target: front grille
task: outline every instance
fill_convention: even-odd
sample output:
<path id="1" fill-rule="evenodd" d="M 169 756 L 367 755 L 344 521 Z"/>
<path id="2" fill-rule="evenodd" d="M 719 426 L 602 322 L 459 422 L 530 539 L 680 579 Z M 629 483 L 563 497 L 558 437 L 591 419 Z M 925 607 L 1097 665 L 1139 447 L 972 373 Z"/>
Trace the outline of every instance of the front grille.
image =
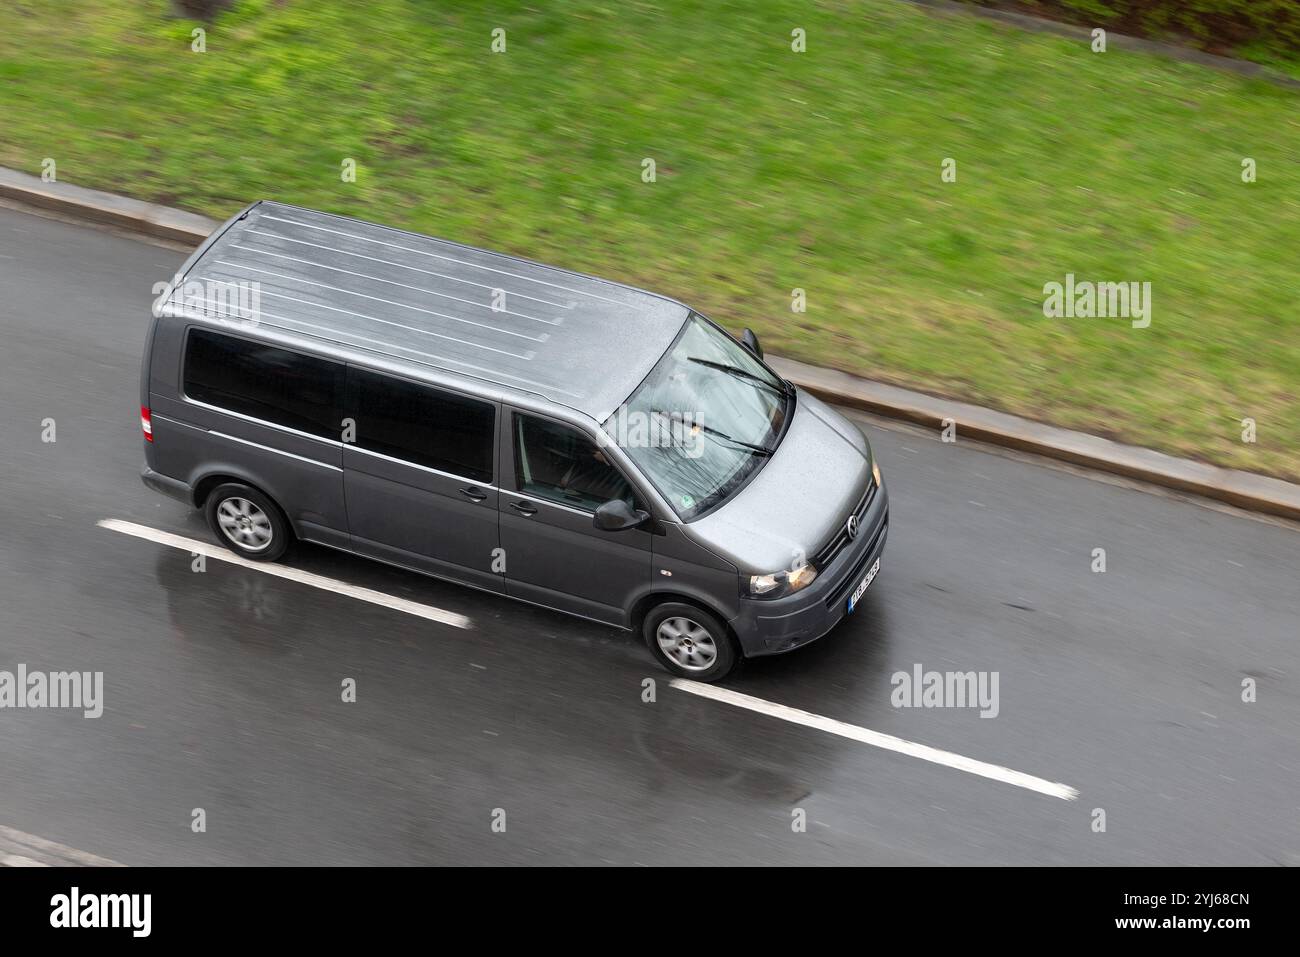
<path id="1" fill-rule="evenodd" d="M 848 545 L 850 541 L 846 527 L 848 518 L 847 514 L 836 532 L 826 544 L 816 552 L 811 561 L 819 573 L 825 571 L 834 560 Z M 866 491 L 852 512 L 858 519 L 860 526 L 877 489 L 874 482 L 869 481 Z M 860 527 L 859 534 L 866 530 Z"/>
<path id="2" fill-rule="evenodd" d="M 860 583 L 866 572 L 869 562 L 888 526 L 888 510 L 881 517 L 879 524 L 873 532 L 870 540 L 864 552 L 851 571 L 845 574 L 825 600 L 825 604 L 828 609 L 835 607 L 838 603 L 842 602 L 852 589 Z"/>

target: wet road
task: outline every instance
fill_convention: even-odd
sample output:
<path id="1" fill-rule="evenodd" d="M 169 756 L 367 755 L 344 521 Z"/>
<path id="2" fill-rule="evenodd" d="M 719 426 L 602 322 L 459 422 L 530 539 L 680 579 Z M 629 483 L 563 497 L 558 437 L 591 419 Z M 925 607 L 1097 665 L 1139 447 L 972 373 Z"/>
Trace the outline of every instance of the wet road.
<path id="1" fill-rule="evenodd" d="M 0 825 L 126 864 L 706 863 L 1009 864 L 1300 864 L 1300 531 L 891 425 L 866 424 L 891 488 L 892 530 L 881 572 L 857 612 L 826 639 L 786 657 L 750 663 L 725 688 L 1071 786 L 1078 800 L 1059 799 L 674 689 L 633 636 L 315 547 L 298 548 L 292 566 L 469 617 L 465 630 L 212 560 L 195 574 L 189 553 L 96 526 L 111 517 L 210 542 L 200 517 L 142 487 L 136 382 L 153 283 L 169 278 L 183 252 L 0 208 L 0 669 L 103 671 L 105 713 L 0 709 Z M 999 715 L 989 720 L 973 709 L 902 709 L 891 706 L 892 673 L 925 669 L 999 673 Z M 1242 702 L 1242 679 L 1256 680 L 1258 701 Z M 1106 549 L 1106 573 L 1092 572 L 1093 548 Z M 345 678 L 356 679 L 356 703 L 340 700 Z M 191 831 L 193 809 L 205 810 L 206 833 Z M 643 679 L 656 679 L 656 701 L 642 701 Z M 44 419 L 54 419 L 57 441 L 42 442 Z M 807 832 L 792 830 L 793 810 L 806 812 Z"/>

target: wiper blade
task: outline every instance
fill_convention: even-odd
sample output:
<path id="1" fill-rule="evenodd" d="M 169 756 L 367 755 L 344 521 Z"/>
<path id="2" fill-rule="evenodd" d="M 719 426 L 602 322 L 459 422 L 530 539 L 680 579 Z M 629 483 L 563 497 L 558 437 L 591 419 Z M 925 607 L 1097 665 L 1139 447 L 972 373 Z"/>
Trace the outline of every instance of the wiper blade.
<path id="1" fill-rule="evenodd" d="M 768 389 L 783 397 L 788 396 L 788 388 L 782 379 L 779 387 L 756 375 L 738 367 L 716 361 L 695 357 L 687 357 L 688 361 L 698 364 L 748 380 Z"/>
<path id="2" fill-rule="evenodd" d="M 749 451 L 754 454 L 769 457 L 774 454 L 774 449 L 737 439 L 721 431 L 693 420 L 690 421 L 691 428 L 700 430 L 710 435 L 733 444 Z M 652 414 L 672 419 L 673 414 L 661 409 L 652 409 Z"/>

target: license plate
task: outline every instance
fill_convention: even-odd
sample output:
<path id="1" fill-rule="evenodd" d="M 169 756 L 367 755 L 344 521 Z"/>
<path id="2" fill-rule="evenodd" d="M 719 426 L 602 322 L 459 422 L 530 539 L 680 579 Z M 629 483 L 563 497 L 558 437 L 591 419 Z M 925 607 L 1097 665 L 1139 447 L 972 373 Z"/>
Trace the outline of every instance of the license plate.
<path id="1" fill-rule="evenodd" d="M 880 565 L 880 559 L 878 557 L 866 574 L 864 578 L 854 591 L 848 600 L 847 608 L 847 612 L 851 613 L 854 609 L 858 601 L 870 585 L 878 572 Z"/>

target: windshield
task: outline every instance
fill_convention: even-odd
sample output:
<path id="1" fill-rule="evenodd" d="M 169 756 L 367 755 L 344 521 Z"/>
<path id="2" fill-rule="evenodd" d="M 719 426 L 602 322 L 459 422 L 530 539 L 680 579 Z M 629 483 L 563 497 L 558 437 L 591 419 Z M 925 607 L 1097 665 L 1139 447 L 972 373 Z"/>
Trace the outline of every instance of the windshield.
<path id="1" fill-rule="evenodd" d="M 684 521 L 713 509 L 744 483 L 774 451 L 788 412 L 787 386 L 731 337 L 693 312 L 676 342 L 627 401 L 602 426 L 611 439 L 626 452 Z"/>

